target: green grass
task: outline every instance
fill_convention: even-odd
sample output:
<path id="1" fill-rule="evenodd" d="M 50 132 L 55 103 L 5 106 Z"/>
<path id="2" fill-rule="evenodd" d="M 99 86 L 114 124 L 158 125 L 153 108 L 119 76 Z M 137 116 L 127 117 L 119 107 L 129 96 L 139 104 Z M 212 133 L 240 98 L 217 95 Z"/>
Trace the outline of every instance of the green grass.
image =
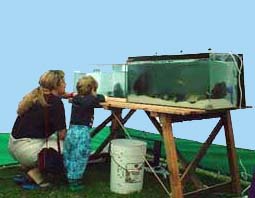
<path id="1" fill-rule="evenodd" d="M 127 195 L 121 195 L 110 192 L 110 163 L 98 163 L 96 164 L 89 164 L 84 176 L 83 182 L 85 189 L 79 192 L 71 192 L 63 178 L 54 178 L 54 185 L 48 189 L 27 191 L 23 189 L 12 181 L 12 177 L 17 174 L 21 171 L 19 166 L 13 167 L 8 167 L 0 169 L 0 198 L 13 198 L 17 197 L 22 198 L 64 198 L 81 198 L 79 197 L 88 198 L 167 198 L 168 196 L 157 181 L 154 176 L 150 173 L 145 172 L 144 179 L 144 185 L 142 191 L 139 193 L 135 193 Z M 214 176 L 213 177 L 209 174 L 201 173 L 198 174 L 203 183 L 210 185 L 223 181 L 223 180 Z M 233 195 L 219 194 L 217 195 L 213 195 L 199 196 L 202 198 L 204 197 L 209 198 L 216 198 L 231 197 Z M 191 184 L 187 184 L 185 188 L 188 192 L 194 188 Z M 164 179 L 162 176 L 162 180 L 169 190 L 169 184 L 168 179 Z"/>
<path id="2" fill-rule="evenodd" d="M 84 177 L 83 181 L 85 188 L 82 192 L 71 192 L 68 188 L 67 184 L 62 180 L 55 183 L 54 187 L 48 189 L 27 191 L 23 189 L 12 181 L 12 177 L 16 174 L 20 172 L 20 167 L 5 168 L 0 170 L 0 198 L 29 197 L 43 198 L 47 197 L 51 198 L 60 197 L 66 198 L 71 197 L 102 198 L 106 197 L 117 198 L 129 198 L 148 197 L 149 194 L 152 197 L 158 198 L 162 198 L 167 197 L 163 190 L 151 174 L 145 174 L 144 185 L 142 192 L 128 195 L 121 195 L 110 192 L 110 168 L 109 163 L 100 163 L 96 164 L 90 164 L 87 169 Z M 166 179 L 165 181 L 166 185 L 168 185 Z"/>

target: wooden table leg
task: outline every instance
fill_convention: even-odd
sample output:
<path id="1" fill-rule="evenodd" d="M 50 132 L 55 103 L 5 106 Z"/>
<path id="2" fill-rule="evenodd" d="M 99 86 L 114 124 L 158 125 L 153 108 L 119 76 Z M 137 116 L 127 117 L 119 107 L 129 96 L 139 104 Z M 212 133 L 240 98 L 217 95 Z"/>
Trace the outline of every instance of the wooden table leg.
<path id="1" fill-rule="evenodd" d="M 236 153 L 235 146 L 233 131 L 232 125 L 231 116 L 229 111 L 227 111 L 223 117 L 222 115 L 222 117 L 224 124 L 225 133 L 227 149 L 229 165 L 230 167 L 230 173 L 232 180 L 232 192 L 238 195 L 242 194 L 241 193 L 240 179 Z"/>
<path id="2" fill-rule="evenodd" d="M 107 118 L 99 125 L 94 129 L 93 128 L 93 132 L 92 130 L 90 134 L 91 138 L 92 138 L 102 130 L 108 123 L 112 121 L 112 119 L 113 115 L 111 115 Z"/>
<path id="3" fill-rule="evenodd" d="M 167 161 L 168 167 L 170 173 L 170 177 L 169 177 L 172 194 L 172 198 L 182 198 L 183 194 L 181 182 L 179 175 L 179 169 L 178 165 L 176 147 L 174 138 L 172 130 L 172 122 L 170 118 L 167 114 L 160 114 L 160 121 L 162 125 L 162 131 L 165 147 Z"/>
<path id="4" fill-rule="evenodd" d="M 111 131 L 111 132 L 113 139 L 118 138 L 122 138 L 122 137 L 124 138 L 125 136 L 123 131 L 118 121 L 122 122 L 122 119 L 121 115 L 122 113 L 122 109 L 117 108 L 113 108 L 115 109 L 112 109 L 112 113 L 115 114 L 118 119 L 119 120 L 116 120 L 115 116 L 112 116 Z"/>

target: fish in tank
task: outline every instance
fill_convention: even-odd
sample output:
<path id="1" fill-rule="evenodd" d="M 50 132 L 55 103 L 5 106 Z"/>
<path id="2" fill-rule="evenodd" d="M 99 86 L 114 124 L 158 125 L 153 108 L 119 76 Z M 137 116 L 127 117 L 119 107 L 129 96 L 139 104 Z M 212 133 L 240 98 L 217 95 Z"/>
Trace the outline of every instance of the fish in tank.
<path id="1" fill-rule="evenodd" d="M 153 56 L 129 57 L 127 63 L 127 101 L 137 103 L 151 104 L 171 106 L 204 109 L 211 110 L 216 109 L 241 108 L 245 106 L 245 102 L 243 72 L 243 57 L 241 54 L 221 53 L 203 53 L 201 54 L 192 54 Z"/>

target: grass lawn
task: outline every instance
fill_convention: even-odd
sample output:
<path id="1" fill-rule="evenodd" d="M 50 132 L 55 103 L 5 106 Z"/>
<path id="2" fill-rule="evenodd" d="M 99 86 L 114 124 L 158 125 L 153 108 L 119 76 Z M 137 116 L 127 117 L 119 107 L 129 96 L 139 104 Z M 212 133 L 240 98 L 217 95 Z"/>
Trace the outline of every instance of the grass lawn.
<path id="1" fill-rule="evenodd" d="M 12 181 L 13 176 L 21 172 L 19 166 L 2 168 L 4 166 L 10 164 L 17 163 L 8 153 L 7 146 L 9 134 L 0 134 L 0 198 L 14 198 L 18 197 L 25 198 L 29 197 L 40 198 L 74 197 L 97 198 L 151 198 L 163 198 L 168 197 L 166 193 L 152 174 L 145 172 L 143 189 L 140 193 L 136 193 L 127 195 L 121 195 L 110 192 L 110 164 L 108 163 L 89 164 L 83 180 L 85 188 L 82 192 L 70 192 L 65 182 L 61 179 L 55 178 L 53 187 L 48 189 L 28 191 L 22 189 Z M 197 171 L 197 173 L 203 183 L 209 186 L 229 180 L 225 177 L 221 177 L 221 174 L 229 175 L 229 171 L 226 152 L 226 147 L 212 144 L 206 155 L 198 166 L 203 169 L 203 171 Z M 180 139 L 176 139 L 177 146 L 187 161 L 190 162 L 193 158 L 201 146 L 201 143 Z M 237 149 L 238 155 L 248 173 L 251 174 L 255 163 L 255 152 L 247 149 Z M 150 134 L 130 129 L 130 131 L 134 137 L 137 137 L 147 141 L 148 150 L 153 150 L 153 141 L 150 139 L 157 140 L 161 140 L 161 137 L 157 134 Z M 92 139 L 92 145 L 94 151 L 109 133 L 109 129 L 105 128 L 102 132 Z M 236 196 L 224 194 L 219 195 L 208 195 L 198 197 L 215 198 L 219 197 L 224 198 L 232 198 Z M 189 192 L 195 188 L 189 183 L 185 185 L 185 191 Z M 168 189 L 169 189 L 168 179 L 161 178 Z M 165 155 L 164 145 L 162 144 L 161 154 L 163 159 Z M 240 167 L 241 176 L 244 171 L 242 167 Z M 242 187 L 244 188 L 248 185 L 247 182 Z M 209 174 L 207 170 L 212 171 Z M 148 134 L 151 138 L 147 138 Z"/>
<path id="2" fill-rule="evenodd" d="M 34 190 L 28 191 L 23 189 L 12 181 L 12 177 L 17 174 L 21 171 L 19 166 L 2 168 L 0 170 L 0 198 L 25 198 L 29 197 L 34 198 L 73 198 L 81 198 L 79 197 L 88 198 L 163 198 L 168 197 L 163 189 L 152 174 L 145 172 L 143 190 L 139 193 L 135 193 L 127 195 L 121 195 L 110 192 L 110 163 L 98 163 L 96 164 L 89 164 L 89 165 L 84 176 L 83 182 L 85 187 L 84 191 L 76 192 L 71 192 L 68 188 L 65 182 L 60 180 L 55 179 L 55 185 L 47 189 Z M 215 183 L 219 182 L 219 179 L 203 174 L 198 175 L 204 183 L 209 185 Z M 209 195 L 203 196 L 207 198 L 228 197 L 234 197 L 230 195 L 223 194 L 219 195 Z M 168 179 L 164 179 L 162 176 L 162 179 L 167 187 L 169 187 Z M 189 190 L 192 189 L 192 186 L 188 184 L 185 188 Z"/>

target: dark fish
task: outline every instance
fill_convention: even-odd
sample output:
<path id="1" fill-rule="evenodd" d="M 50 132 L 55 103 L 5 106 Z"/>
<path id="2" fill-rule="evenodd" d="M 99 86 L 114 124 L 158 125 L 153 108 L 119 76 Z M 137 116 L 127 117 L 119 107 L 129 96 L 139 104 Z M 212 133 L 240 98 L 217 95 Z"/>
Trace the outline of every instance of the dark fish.
<path id="1" fill-rule="evenodd" d="M 227 94 L 227 89 L 226 84 L 225 82 L 221 82 L 216 84 L 215 85 L 213 89 L 212 88 L 211 97 L 213 99 L 217 99 L 224 98 Z"/>
<path id="2" fill-rule="evenodd" d="M 116 83 L 114 86 L 113 91 L 113 96 L 116 97 L 124 97 L 124 92 L 122 88 L 121 89 L 121 84 L 120 83 Z"/>
<path id="3" fill-rule="evenodd" d="M 134 84 L 133 89 L 136 94 L 139 95 L 147 94 L 148 92 L 149 87 L 148 84 L 149 80 L 149 76 L 148 72 L 144 72 L 146 73 L 142 73 L 137 79 Z"/>

